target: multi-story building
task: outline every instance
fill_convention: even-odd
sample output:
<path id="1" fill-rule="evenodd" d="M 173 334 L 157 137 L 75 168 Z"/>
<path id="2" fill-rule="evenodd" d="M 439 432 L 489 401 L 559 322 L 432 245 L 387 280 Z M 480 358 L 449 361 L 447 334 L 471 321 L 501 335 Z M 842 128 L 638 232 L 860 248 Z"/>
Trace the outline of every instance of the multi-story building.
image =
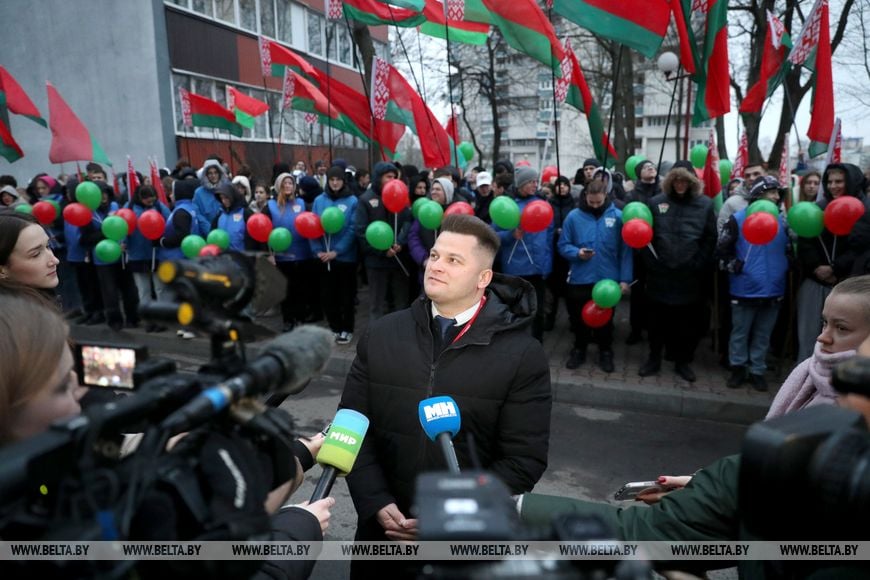
<path id="1" fill-rule="evenodd" d="M 121 172 L 129 154 L 137 168 L 146 169 L 148 157 L 155 157 L 160 165 L 173 165 L 179 157 L 189 158 L 197 166 L 208 154 L 217 153 L 231 166 L 250 165 L 256 175 L 268 180 L 274 160 L 310 162 L 342 157 L 362 166 L 368 165 L 368 147 L 358 139 L 305 121 L 304 115 L 290 110 L 280 115 L 281 79 L 262 76 L 257 41 L 259 34 L 285 44 L 340 81 L 363 91 L 358 55 L 344 21 L 327 22 L 323 15 L 323 3 L 312 0 L 91 0 L 71 2 L 67 0 L 11 0 L 0 3 L 0 35 L 7 40 L 2 63 L 18 80 L 47 118 L 48 114 L 44 81 L 51 81 Z M 179 86 L 225 104 L 228 85 L 268 103 L 271 109 L 240 137 L 230 139 L 223 132 L 183 126 L 178 93 Z M 52 167 L 48 159 L 51 133 L 35 124 L 12 115 L 12 130 L 26 157 L 0 170 L 26 180 L 42 170 L 52 174 L 75 171 L 74 166 Z M 386 27 L 372 27 L 376 54 L 388 59 L 389 49 Z"/>

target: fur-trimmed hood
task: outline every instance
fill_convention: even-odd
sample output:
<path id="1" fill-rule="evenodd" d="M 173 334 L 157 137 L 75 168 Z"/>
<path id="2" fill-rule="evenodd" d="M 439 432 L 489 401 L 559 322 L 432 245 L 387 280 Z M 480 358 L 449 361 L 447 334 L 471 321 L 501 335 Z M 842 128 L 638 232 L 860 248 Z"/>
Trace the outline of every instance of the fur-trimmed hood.
<path id="1" fill-rule="evenodd" d="M 701 195 L 703 189 L 701 180 L 692 172 L 682 167 L 674 167 L 667 174 L 662 183 L 661 188 L 663 192 L 670 196 L 673 194 L 673 182 L 679 177 L 687 179 L 690 185 L 689 190 L 689 197 L 696 197 Z"/>

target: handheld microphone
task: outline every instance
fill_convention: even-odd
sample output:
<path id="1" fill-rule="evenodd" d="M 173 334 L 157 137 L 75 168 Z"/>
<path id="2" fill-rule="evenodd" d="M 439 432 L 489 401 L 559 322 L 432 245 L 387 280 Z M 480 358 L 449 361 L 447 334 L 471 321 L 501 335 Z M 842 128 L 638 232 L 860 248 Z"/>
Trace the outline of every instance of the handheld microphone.
<path id="1" fill-rule="evenodd" d="M 241 373 L 203 391 L 183 407 L 174 412 L 161 423 L 161 427 L 175 434 L 199 424 L 220 412 L 234 402 L 245 397 L 276 391 L 288 394 L 295 394 L 302 391 L 310 379 L 322 370 L 329 358 L 333 341 L 332 333 L 318 326 L 302 326 L 289 333 L 281 334 L 263 347 L 263 354 L 246 366 Z"/>
<path id="2" fill-rule="evenodd" d="M 425 433 L 431 440 L 440 443 L 450 473 L 459 474 L 460 470 L 458 460 L 453 446 L 452 439 L 460 431 L 461 421 L 459 409 L 453 398 L 448 396 L 430 397 L 420 402 L 418 407 L 419 419 Z"/>
<path id="3" fill-rule="evenodd" d="M 336 414 L 316 458 L 317 463 L 322 464 L 323 472 L 310 499 L 310 504 L 328 496 L 335 480 L 338 475 L 347 475 L 351 470 L 361 448 L 363 440 L 369 426 L 369 419 L 360 413 L 350 409 L 340 409 Z"/>

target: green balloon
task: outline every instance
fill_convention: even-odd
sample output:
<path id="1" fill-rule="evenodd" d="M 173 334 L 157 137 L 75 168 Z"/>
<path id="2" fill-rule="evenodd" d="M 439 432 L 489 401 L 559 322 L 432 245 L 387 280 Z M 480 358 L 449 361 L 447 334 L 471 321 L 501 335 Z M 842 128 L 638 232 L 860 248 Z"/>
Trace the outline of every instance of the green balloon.
<path id="1" fill-rule="evenodd" d="M 427 202 L 420 207 L 418 214 L 418 220 L 423 227 L 432 230 L 434 230 L 440 227 L 444 211 L 440 204 L 431 200 L 427 200 Z"/>
<path id="2" fill-rule="evenodd" d="M 503 229 L 510 230 L 517 228 L 520 222 L 521 213 L 517 204 L 511 197 L 502 195 L 494 199 L 490 205 L 490 216 L 494 224 Z"/>
<path id="3" fill-rule="evenodd" d="M 733 167 L 733 165 L 731 161 L 727 159 L 721 159 L 719 162 L 720 177 L 721 183 L 724 188 L 730 180 Z"/>
<path id="4" fill-rule="evenodd" d="M 119 242 L 125 238 L 128 234 L 128 225 L 126 221 L 119 216 L 114 215 L 108 217 L 102 222 L 101 229 L 102 233 L 107 239 Z"/>
<path id="5" fill-rule="evenodd" d="M 366 229 L 365 236 L 368 243 L 376 249 L 384 251 L 390 249 L 394 242 L 393 231 L 385 221 L 377 220 L 370 223 Z"/>
<path id="6" fill-rule="evenodd" d="M 345 220 L 345 214 L 337 207 L 328 207 L 320 217 L 323 230 L 329 234 L 335 234 L 341 231 L 344 226 Z"/>
<path id="7" fill-rule="evenodd" d="M 718 214 L 722 207 L 724 203 L 723 194 L 722 191 L 713 198 L 713 207 L 714 211 Z"/>
<path id="8" fill-rule="evenodd" d="M 639 176 L 635 176 L 635 171 L 637 164 L 646 159 L 643 155 L 632 155 L 626 160 L 625 165 L 625 171 L 628 179 L 639 179 Z"/>
<path id="9" fill-rule="evenodd" d="M 15 211 L 22 213 L 29 214 L 33 215 L 31 214 L 33 213 L 33 209 L 31 205 L 25 203 L 19 205 L 15 207 Z"/>
<path id="10" fill-rule="evenodd" d="M 768 200 L 762 200 L 761 199 L 750 204 L 746 211 L 746 217 L 758 212 L 766 212 L 778 218 L 779 216 L 779 211 L 776 204 Z"/>
<path id="11" fill-rule="evenodd" d="M 594 286 L 592 292 L 592 299 L 595 304 L 601 308 L 612 308 L 616 306 L 621 299 L 622 295 L 621 289 L 619 285 L 616 281 L 609 279 L 604 279 L 597 282 Z"/>
<path id="12" fill-rule="evenodd" d="M 788 224 L 791 228 L 798 236 L 806 238 L 814 238 L 820 235 L 824 229 L 824 212 L 819 206 L 812 202 L 805 201 L 795 204 L 789 211 L 787 217 Z"/>
<path id="13" fill-rule="evenodd" d="M 181 249 L 186 258 L 192 259 L 198 257 L 200 251 L 206 244 L 206 240 L 198 235 L 191 234 L 186 236 L 181 243 Z"/>
<path id="14" fill-rule="evenodd" d="M 104 239 L 97 244 L 94 249 L 96 257 L 100 260 L 107 263 L 113 263 L 120 259 L 122 252 L 122 248 L 118 242 L 110 239 Z"/>
<path id="15" fill-rule="evenodd" d="M 458 148 L 460 152 L 464 158 L 466 162 L 470 162 L 474 158 L 475 150 L 472 143 L 464 141 L 459 144 Z"/>
<path id="16" fill-rule="evenodd" d="M 206 238 L 207 244 L 212 244 L 218 246 L 222 250 L 228 250 L 230 243 L 230 236 L 224 229 L 215 229 L 210 232 Z"/>
<path id="17" fill-rule="evenodd" d="M 693 146 L 690 152 L 690 160 L 692 164 L 696 169 L 700 169 L 704 167 L 706 162 L 708 151 L 706 145 L 698 144 Z"/>
<path id="18" fill-rule="evenodd" d="M 622 222 L 625 223 L 632 219 L 640 218 L 651 226 L 653 225 L 653 219 L 651 211 L 647 205 L 639 201 L 635 201 L 627 204 L 622 211 Z"/>
<path id="19" fill-rule="evenodd" d="M 100 189 L 95 183 L 88 181 L 83 181 L 76 187 L 75 194 L 76 200 L 92 210 L 96 210 L 102 202 L 102 193 Z"/>
<path id="20" fill-rule="evenodd" d="M 283 227 L 279 227 L 273 229 L 269 235 L 268 240 L 268 244 L 269 248 L 278 253 L 284 252 L 289 248 L 292 243 L 292 234 L 289 229 Z"/>
<path id="21" fill-rule="evenodd" d="M 425 197 L 421 197 L 413 202 L 412 207 L 412 213 L 414 218 L 418 218 L 419 211 L 422 206 L 426 204 L 430 200 Z"/>

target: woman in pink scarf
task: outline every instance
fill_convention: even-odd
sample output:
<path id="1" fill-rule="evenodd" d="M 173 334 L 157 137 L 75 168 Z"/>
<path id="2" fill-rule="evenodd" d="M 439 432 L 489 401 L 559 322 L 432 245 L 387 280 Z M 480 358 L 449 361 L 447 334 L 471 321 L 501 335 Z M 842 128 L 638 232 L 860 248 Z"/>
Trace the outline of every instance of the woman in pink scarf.
<path id="1" fill-rule="evenodd" d="M 833 366 L 855 356 L 857 347 L 870 335 L 870 274 L 847 279 L 835 286 L 826 300 L 822 314 L 823 321 L 822 332 L 818 337 L 813 355 L 798 365 L 790 374 L 779 390 L 767 414 L 768 419 L 807 407 L 822 404 L 835 404 L 837 395 L 830 382 Z"/>

